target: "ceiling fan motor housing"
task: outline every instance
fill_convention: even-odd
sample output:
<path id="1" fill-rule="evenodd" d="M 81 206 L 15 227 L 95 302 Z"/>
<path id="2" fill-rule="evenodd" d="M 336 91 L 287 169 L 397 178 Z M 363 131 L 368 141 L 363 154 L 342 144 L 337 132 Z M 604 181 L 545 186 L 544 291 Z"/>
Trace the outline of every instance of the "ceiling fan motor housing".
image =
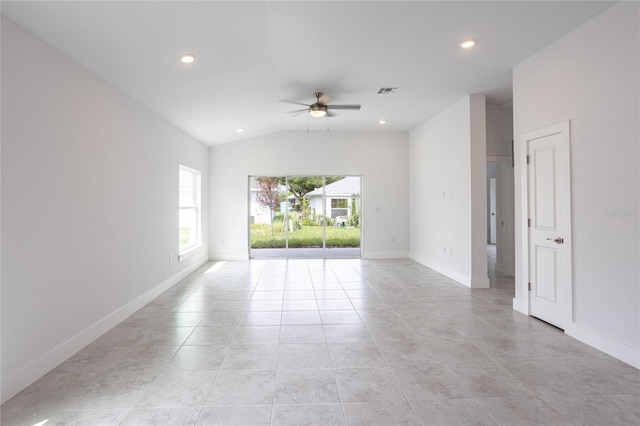
<path id="1" fill-rule="evenodd" d="M 327 106 L 319 103 L 316 103 L 309 106 L 309 112 L 311 116 L 316 117 L 321 117 L 325 116 L 327 112 Z"/>

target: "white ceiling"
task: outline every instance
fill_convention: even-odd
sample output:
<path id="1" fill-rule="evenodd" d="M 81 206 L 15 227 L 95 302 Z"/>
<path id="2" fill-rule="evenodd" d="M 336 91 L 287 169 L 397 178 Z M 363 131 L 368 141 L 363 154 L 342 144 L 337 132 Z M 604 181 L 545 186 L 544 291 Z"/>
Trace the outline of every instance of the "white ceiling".
<path id="1" fill-rule="evenodd" d="M 146 1 L 43 1 L 2 1 L 2 12 L 82 65 L 204 143 L 213 145 L 282 130 L 402 131 L 407 131 L 469 93 L 485 93 L 499 103 L 511 100 L 511 68 L 613 4 L 609 2 L 581 1 L 410 1 L 302 1 L 298 2 Z M 286 99 L 312 103 L 314 90 L 328 93 L 332 103 L 361 104 L 361 111 L 338 111 L 338 116 L 311 120 L 306 113 L 293 118 L 286 112 L 300 107 L 279 102 Z M 197 61 L 187 67 L 177 62 L 180 53 L 193 52 Z M 458 44 L 467 37 L 479 40 L 476 48 L 463 51 Z M 379 87 L 400 87 L 396 94 L 376 95 Z M 380 119 L 389 121 L 385 126 L 378 124 Z M 236 128 L 245 128 L 244 134 L 237 133 Z"/>

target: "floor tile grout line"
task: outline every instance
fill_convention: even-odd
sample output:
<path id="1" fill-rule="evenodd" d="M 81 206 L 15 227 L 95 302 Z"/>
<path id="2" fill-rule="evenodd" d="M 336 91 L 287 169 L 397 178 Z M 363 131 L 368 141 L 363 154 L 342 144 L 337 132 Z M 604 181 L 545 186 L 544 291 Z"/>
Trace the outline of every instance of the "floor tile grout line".
<path id="1" fill-rule="evenodd" d="M 463 383 L 459 379 L 449 367 L 449 365 L 445 363 L 443 366 L 460 385 L 470 394 L 472 398 L 482 409 L 497 425 L 501 425 L 488 410 L 481 403 L 476 395 Z"/>
<path id="2" fill-rule="evenodd" d="M 279 368 L 278 366 L 280 355 L 280 350 L 282 330 L 282 325 L 284 305 L 284 289 L 286 285 L 287 278 L 286 271 L 284 276 L 282 299 L 283 301 L 281 305 L 280 316 L 280 322 L 278 336 L 278 344 L 276 348 L 276 357 L 274 369 L 274 377 L 272 390 L 271 413 L 270 421 L 270 425 L 273 426 L 274 420 L 274 409 L 276 402 L 276 391 L 278 380 L 278 372 Z"/>
<path id="3" fill-rule="evenodd" d="M 378 343 L 372 335 L 372 341 L 373 339 L 376 348 L 382 357 L 385 362 L 386 366 L 389 370 L 399 388 L 404 396 L 405 399 L 409 405 L 415 417 L 422 426 L 424 423 L 419 415 L 412 402 L 408 396 L 404 388 L 399 381 L 395 372 L 389 361 L 378 347 Z M 386 299 L 378 293 L 382 300 L 386 303 Z M 366 329 L 369 330 L 366 324 L 363 323 Z"/>
<path id="4" fill-rule="evenodd" d="M 406 399 L 409 403 L 416 417 L 421 424 L 424 424 L 421 419 L 416 410 L 414 404 L 411 400 L 407 395 L 404 389 L 401 385 L 393 369 L 384 355 L 383 353 L 382 355 L 397 383 L 405 396 Z M 487 410 L 477 400 L 471 391 L 459 381 L 457 377 L 451 372 L 445 363 L 442 364 L 449 373 L 472 397 L 480 406 L 490 417 L 497 424 L 499 424 Z M 411 328 L 401 316 L 400 319 L 402 323 L 411 329 Z M 393 307 L 392 306 L 392 310 L 399 316 Z"/>
<path id="5" fill-rule="evenodd" d="M 348 425 L 348 422 L 345 409 L 344 404 L 343 398 L 341 393 L 336 374 L 336 369 L 334 365 L 334 361 L 329 346 L 329 344 L 326 333 L 326 325 L 321 319 L 321 324 L 323 332 L 325 345 L 326 345 L 329 358 L 330 367 L 332 372 L 334 382 L 336 386 L 336 391 L 337 393 L 343 420 L 345 425 Z M 317 293 L 316 295 L 316 303 L 317 301 Z"/>
<path id="6" fill-rule="evenodd" d="M 343 420 L 345 425 L 348 425 L 348 423 L 343 399 L 338 382 L 336 374 L 336 369 L 334 365 L 334 361 L 329 348 L 329 343 L 326 336 L 325 324 L 322 324 L 323 333 L 325 337 L 325 343 L 327 347 L 329 358 L 330 365 L 333 376 L 334 381 L 336 385 L 336 391 L 338 395 L 338 399 L 340 403 L 340 407 L 342 415 Z"/>
<path id="7" fill-rule="evenodd" d="M 385 356 L 378 350 L 385 361 L 386 365 L 401 391 L 404 396 L 405 400 L 407 401 L 410 406 L 412 411 L 416 418 L 420 423 L 421 425 L 425 425 L 418 413 L 413 404 L 411 400 L 408 396 L 404 388 L 398 379 L 396 374 L 393 368 L 389 363 Z M 376 346 L 377 348 L 377 343 Z"/>

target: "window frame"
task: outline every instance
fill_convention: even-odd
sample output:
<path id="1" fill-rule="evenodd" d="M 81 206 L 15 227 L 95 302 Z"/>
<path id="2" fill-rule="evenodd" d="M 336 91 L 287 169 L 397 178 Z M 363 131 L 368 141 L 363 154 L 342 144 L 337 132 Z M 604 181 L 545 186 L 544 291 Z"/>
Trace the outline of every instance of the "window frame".
<path id="1" fill-rule="evenodd" d="M 202 229 L 201 206 L 201 187 L 202 174 L 200 170 L 194 169 L 180 164 L 178 176 L 178 261 L 181 261 L 200 247 L 202 246 Z M 180 212 L 189 210 L 195 212 L 195 242 L 191 243 L 187 246 L 181 248 L 180 241 Z M 182 198 L 180 193 L 182 172 L 188 173 L 193 181 L 193 198 L 189 205 L 182 205 Z"/>

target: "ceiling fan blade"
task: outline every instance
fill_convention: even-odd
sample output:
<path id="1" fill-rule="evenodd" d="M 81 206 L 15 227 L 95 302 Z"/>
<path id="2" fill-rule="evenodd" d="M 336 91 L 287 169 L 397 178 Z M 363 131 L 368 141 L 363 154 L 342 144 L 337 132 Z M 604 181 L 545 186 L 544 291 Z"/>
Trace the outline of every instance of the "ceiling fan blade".
<path id="1" fill-rule="evenodd" d="M 301 102 L 295 101 L 293 100 L 283 99 L 278 101 L 279 103 L 292 104 L 299 105 L 307 107 L 310 105 Z"/>
<path id="2" fill-rule="evenodd" d="M 304 109 L 299 109 L 288 111 L 285 112 L 291 114 L 307 111 L 308 111 L 308 108 L 302 108 Z"/>
<path id="3" fill-rule="evenodd" d="M 321 97 L 320 95 L 319 101 L 321 104 L 325 104 L 326 105 L 331 100 L 329 96 L 325 94 L 324 93 Z"/>
<path id="4" fill-rule="evenodd" d="M 290 117 L 296 117 L 308 112 L 308 109 L 300 109 L 302 110 L 290 111 L 288 112 L 291 114 Z"/>
<path id="5" fill-rule="evenodd" d="M 355 105 L 326 105 L 327 109 L 342 110 L 360 110 L 362 105 L 358 105 L 354 104 Z"/>

